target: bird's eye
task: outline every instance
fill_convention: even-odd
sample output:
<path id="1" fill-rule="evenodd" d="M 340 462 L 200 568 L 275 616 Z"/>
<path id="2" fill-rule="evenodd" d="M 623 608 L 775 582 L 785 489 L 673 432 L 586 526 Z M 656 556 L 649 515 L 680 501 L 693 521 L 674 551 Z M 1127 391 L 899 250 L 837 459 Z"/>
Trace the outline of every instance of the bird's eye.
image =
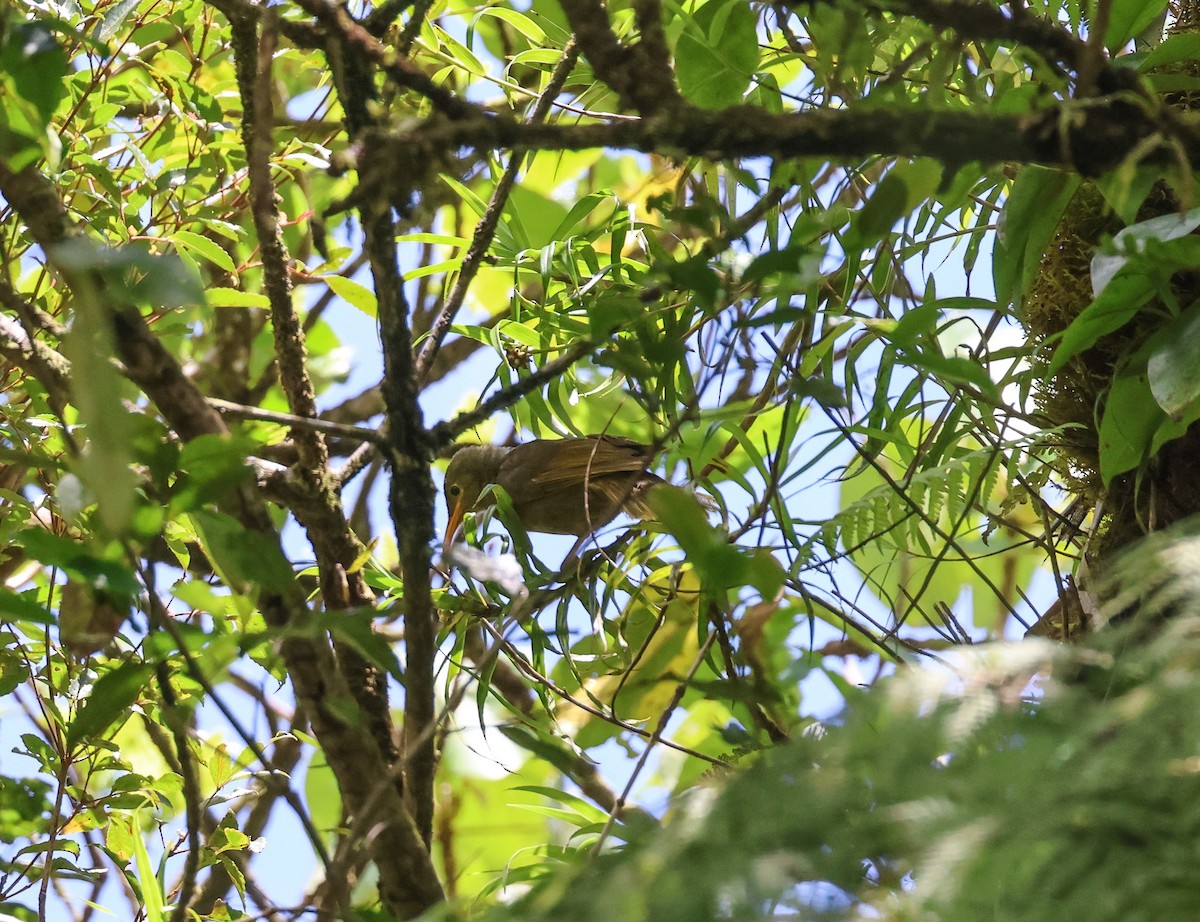
<path id="1" fill-rule="evenodd" d="M 461 494 L 462 490 L 460 485 L 456 484 L 452 484 L 448 489 L 448 494 L 453 497 L 456 497 Z"/>

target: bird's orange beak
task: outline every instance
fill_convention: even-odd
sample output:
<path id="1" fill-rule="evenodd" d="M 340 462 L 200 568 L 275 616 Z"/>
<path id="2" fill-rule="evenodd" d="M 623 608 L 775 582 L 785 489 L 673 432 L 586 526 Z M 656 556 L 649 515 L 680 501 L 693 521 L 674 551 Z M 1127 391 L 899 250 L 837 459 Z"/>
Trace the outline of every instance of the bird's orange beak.
<path id="1" fill-rule="evenodd" d="M 448 553 L 461 526 L 466 512 L 465 504 L 460 497 L 450 510 L 449 518 L 444 536 L 442 554 L 444 560 L 448 559 Z"/>

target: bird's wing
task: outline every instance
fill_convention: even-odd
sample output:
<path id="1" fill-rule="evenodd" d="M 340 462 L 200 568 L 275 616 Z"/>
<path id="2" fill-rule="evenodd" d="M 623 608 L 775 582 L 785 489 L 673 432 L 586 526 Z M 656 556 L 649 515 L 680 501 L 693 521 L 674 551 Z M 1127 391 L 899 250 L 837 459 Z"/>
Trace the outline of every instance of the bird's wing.
<path id="1" fill-rule="evenodd" d="M 512 457 L 526 449 L 530 450 L 530 467 L 538 472 L 530 479 L 532 483 L 549 488 L 560 484 L 581 485 L 585 480 L 620 474 L 632 475 L 643 472 L 652 459 L 651 447 L 628 439 L 605 436 L 604 437 L 569 439 L 528 443 L 514 449 L 506 463 L 511 459 L 516 464 L 525 459 Z M 543 457 L 535 460 L 532 451 L 538 451 Z M 537 460 L 546 462 L 538 465 Z"/>

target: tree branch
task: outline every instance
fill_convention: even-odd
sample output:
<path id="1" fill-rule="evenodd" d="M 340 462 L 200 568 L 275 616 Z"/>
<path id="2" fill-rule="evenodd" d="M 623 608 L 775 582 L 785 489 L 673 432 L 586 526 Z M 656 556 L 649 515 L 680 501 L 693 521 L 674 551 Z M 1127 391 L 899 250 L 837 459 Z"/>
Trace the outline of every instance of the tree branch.
<path id="1" fill-rule="evenodd" d="M 1002 9 L 989 3 L 975 0 L 868 0 L 863 5 L 877 12 L 897 13 L 919 19 L 935 28 L 952 30 L 964 39 L 1007 42 L 1032 48 L 1050 61 L 1063 64 L 1073 70 L 1078 69 L 1088 57 L 1087 44 L 1057 22 L 1031 14 L 1011 3 Z M 801 0 L 780 0 L 781 5 L 795 9 L 806 4 Z"/>
<path id="2" fill-rule="evenodd" d="M 430 575 L 434 509 L 434 487 L 429 471 L 429 440 L 424 425 L 414 364 L 410 309 L 403 287 L 395 246 L 395 226 L 387 200 L 360 198 L 364 246 L 373 277 L 384 362 L 384 376 L 381 387 L 385 405 L 392 477 L 389 495 L 389 510 L 396 535 L 403 586 L 400 607 L 405 622 L 406 656 L 403 752 L 405 798 L 428 862 L 433 822 L 434 786 L 437 758 L 434 728 L 434 670 L 437 647 Z M 330 30 L 329 59 L 353 140 L 372 129 L 374 114 L 367 104 L 374 93 L 373 75 L 365 65 L 374 63 L 399 84 L 424 94 L 440 112 L 453 118 L 477 118 L 479 110 L 436 84 L 406 59 L 385 48 L 339 6 L 327 0 L 297 0 Z M 381 895 L 389 909 L 406 895 L 397 881 L 381 885 Z M 405 160 L 405 176 L 423 166 L 417 161 Z"/>
<path id="3" fill-rule="evenodd" d="M 285 248 L 270 167 L 272 109 L 270 71 L 274 41 L 274 15 L 263 18 L 263 34 L 259 39 L 256 24 L 243 20 L 233 23 L 235 62 L 244 111 L 243 136 L 249 163 L 252 210 L 261 249 L 266 290 L 271 303 L 276 355 L 281 381 L 293 413 L 303 418 L 316 418 L 315 394 L 306 367 L 306 349 L 301 324 L 293 308 Z M 335 483 L 327 474 L 328 452 L 322 433 L 315 427 L 295 427 L 293 437 L 300 454 L 300 464 L 293 469 L 302 487 L 290 507 L 306 531 L 317 559 L 322 597 L 327 612 L 374 606 L 375 598 L 360 569 L 352 566 L 364 549 L 350 530 Z M 395 766 L 400 756 L 388 698 L 386 674 L 349 645 L 336 641 L 334 648 L 339 668 L 386 765 Z M 413 897 L 401 891 L 398 881 L 390 882 L 388 908 L 397 910 Z M 370 848 L 382 874 L 390 878 L 395 856 Z"/>
<path id="4" fill-rule="evenodd" d="M 61 418 L 65 408 L 70 401 L 70 364 L 66 358 L 50 347 L 31 337 L 13 320 L 5 316 L 0 316 L 0 352 L 16 366 L 23 369 L 39 382 L 46 390 L 51 407 Z"/>
<path id="5" fill-rule="evenodd" d="M 297 0 L 298 5 L 312 15 L 329 31 L 339 36 L 341 46 L 349 53 L 379 66 L 394 83 L 418 93 L 428 99 L 438 111 L 453 118 L 478 118 L 483 116 L 483 110 L 439 85 L 409 60 L 383 45 L 365 28 L 354 21 L 342 6 L 328 0 Z"/>
<path id="6" fill-rule="evenodd" d="M 647 115 L 663 110 L 674 110 L 682 101 L 665 57 L 658 57 L 665 45 L 662 39 L 661 14 L 653 0 L 640 0 L 637 9 L 639 23 L 644 31 L 644 43 L 623 45 L 612 29 L 606 9 L 599 0 L 562 0 L 561 6 L 584 54 L 601 80 L 617 93 L 624 107 Z"/>
<path id="7" fill-rule="evenodd" d="M 280 648 L 299 703 L 304 709 L 352 812 L 377 779 L 386 776 L 389 769 L 374 737 L 364 726 L 342 719 L 336 704 L 354 699 L 335 662 L 328 636 L 286 631 L 292 623 L 305 620 L 309 613 L 301 586 L 264 588 L 258 603 L 269 626 L 284 632 Z M 139 385 L 185 442 L 204 434 L 226 434 L 226 425 L 147 326 L 138 308 L 113 309 L 115 339 L 129 379 Z M 378 796 L 374 809 L 377 833 L 371 844 L 380 869 L 381 891 L 390 911 L 411 919 L 444 898 L 430 858 L 397 790 Z M 22 218 L 35 241 L 43 247 L 55 267 L 70 284 L 77 272 L 68 261 L 57 261 L 61 243 L 83 232 L 75 227 L 54 186 L 32 166 L 14 174 L 0 160 L 0 193 Z M 262 536 L 266 552 L 284 556 L 265 503 L 253 486 L 242 486 L 222 505 L 249 530 Z"/>
<path id="8" fill-rule="evenodd" d="M 929 157 L 948 164 L 1017 162 L 1069 168 L 1091 177 L 1110 171 L 1151 140 L 1143 162 L 1170 164 L 1178 161 L 1167 135 L 1183 142 L 1193 166 L 1200 166 L 1200 132 L 1194 126 L 1172 122 L 1159 114 L 1123 99 L 1106 98 L 1082 104 L 1067 103 L 1043 112 L 1021 116 L 898 107 L 866 111 L 826 109 L 770 115 L 757 107 L 738 105 L 718 112 L 684 106 L 669 119 L 619 121 L 608 124 L 521 124 L 505 117 L 467 121 L 430 120 L 410 130 L 375 132 L 362 154 L 376 163 L 402 163 L 414 150 L 442 146 L 470 146 L 480 149 L 578 150 L 596 148 L 618 148 L 721 160 L 750 157 L 851 159 L 875 156 Z M 379 189 L 361 189 L 362 195 L 378 195 Z"/>
<path id="9" fill-rule="evenodd" d="M 275 11 L 269 8 L 263 19 L 263 32 L 259 38 L 255 24 L 242 21 L 234 23 L 232 28 L 236 75 L 243 106 L 242 139 L 246 151 L 251 210 L 263 268 L 263 288 L 270 305 L 276 357 L 281 383 L 292 414 L 307 418 L 316 417 L 316 403 L 313 387 L 306 368 L 307 353 L 303 333 L 292 302 L 293 293 L 288 270 L 289 255 L 283 240 L 275 186 L 270 174 L 271 165 L 273 109 L 271 79 L 271 63 L 277 40 Z M 302 463 L 311 470 L 322 470 L 329 459 L 320 431 L 305 429 L 298 431 L 294 437 L 300 449 Z"/>
<path id="10" fill-rule="evenodd" d="M 460 414 L 451 420 L 437 424 L 430 431 L 431 442 L 434 451 L 452 443 L 460 434 L 484 421 L 497 411 L 511 406 L 525 396 L 564 372 L 594 348 L 594 344 L 586 340 L 571 344 L 560 356 L 529 375 L 483 401 L 474 409 Z"/>
<path id="11" fill-rule="evenodd" d="M 523 152 L 514 151 L 509 163 L 496 185 L 484 214 L 478 222 L 470 245 L 465 255 L 454 287 L 434 322 L 417 358 L 415 373 L 420 384 L 427 384 L 434 361 L 454 319 L 463 304 L 471 283 L 474 279 L 492 241 L 504 207 L 525 159 Z M 572 39 L 567 44 L 546 88 L 540 95 L 528 123 L 543 122 L 578 58 L 578 47 Z"/>

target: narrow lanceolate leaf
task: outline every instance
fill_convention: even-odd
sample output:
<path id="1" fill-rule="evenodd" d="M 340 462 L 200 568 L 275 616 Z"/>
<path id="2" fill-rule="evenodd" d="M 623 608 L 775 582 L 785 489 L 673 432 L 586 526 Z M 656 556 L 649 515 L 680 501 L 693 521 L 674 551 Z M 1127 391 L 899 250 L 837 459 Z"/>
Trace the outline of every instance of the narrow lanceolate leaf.
<path id="1" fill-rule="evenodd" d="M 114 348 L 112 321 L 100 290 L 81 281 L 87 274 L 80 273 L 78 306 L 73 324 L 63 349 L 72 366 L 72 397 L 83 425 L 83 447 L 75 465 L 80 478 L 96 499 L 102 521 L 110 534 L 121 535 L 132 517 L 136 479 L 132 470 L 130 410 L 124 405 L 121 377 L 113 364 Z"/>
<path id="2" fill-rule="evenodd" d="M 67 742 L 70 749 L 89 738 L 102 736 L 117 719 L 128 714 L 129 709 L 143 691 L 146 681 L 153 672 L 153 667 L 149 664 L 138 662 L 128 662 L 105 674 L 96 682 L 67 730 Z"/>

